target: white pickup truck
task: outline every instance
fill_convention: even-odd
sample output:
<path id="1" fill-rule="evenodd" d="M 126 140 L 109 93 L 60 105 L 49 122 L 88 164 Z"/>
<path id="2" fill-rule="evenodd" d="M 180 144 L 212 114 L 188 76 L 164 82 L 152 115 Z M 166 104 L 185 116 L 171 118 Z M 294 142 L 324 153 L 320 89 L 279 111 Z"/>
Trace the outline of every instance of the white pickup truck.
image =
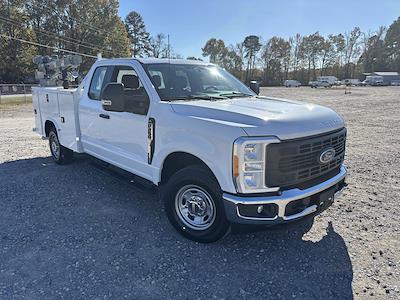
<path id="1" fill-rule="evenodd" d="M 49 139 L 50 150 L 55 162 L 62 164 L 70 162 L 74 152 L 85 153 L 139 176 L 157 186 L 168 217 L 173 226 L 186 237 L 199 242 L 213 242 L 223 237 L 229 230 L 231 223 L 255 224 L 273 224 L 292 221 L 322 210 L 329 206 L 345 187 L 346 168 L 343 164 L 345 153 L 346 130 L 343 119 L 331 109 L 316 105 L 287 100 L 259 96 L 223 69 L 211 64 L 197 61 L 150 59 L 103 59 L 95 63 L 78 89 L 46 88 L 34 88 L 33 101 L 36 123 L 35 131 L 43 137 Z"/>

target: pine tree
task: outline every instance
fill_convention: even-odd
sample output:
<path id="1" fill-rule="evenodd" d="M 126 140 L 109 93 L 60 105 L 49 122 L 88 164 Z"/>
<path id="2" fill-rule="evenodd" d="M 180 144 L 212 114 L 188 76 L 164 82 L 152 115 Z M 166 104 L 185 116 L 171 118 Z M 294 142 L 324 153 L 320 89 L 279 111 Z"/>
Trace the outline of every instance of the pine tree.
<path id="1" fill-rule="evenodd" d="M 387 31 L 384 42 L 386 47 L 385 56 L 387 66 L 389 70 L 398 71 L 400 72 L 400 17 L 391 24 Z"/>
<path id="2" fill-rule="evenodd" d="M 125 20 L 125 24 L 131 44 L 131 52 L 133 57 L 142 57 L 149 54 L 151 50 L 149 34 L 146 29 L 142 16 L 138 13 L 132 10 L 127 16 Z"/>

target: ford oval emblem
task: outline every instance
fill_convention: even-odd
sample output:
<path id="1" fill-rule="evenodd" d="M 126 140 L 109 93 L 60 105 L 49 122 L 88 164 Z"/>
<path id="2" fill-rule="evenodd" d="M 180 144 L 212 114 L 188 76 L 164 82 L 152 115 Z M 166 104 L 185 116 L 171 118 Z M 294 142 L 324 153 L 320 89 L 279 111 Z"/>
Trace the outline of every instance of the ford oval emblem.
<path id="1" fill-rule="evenodd" d="M 335 156 L 335 149 L 333 148 L 328 148 L 321 153 L 319 157 L 319 161 L 321 164 L 325 164 L 330 162 Z"/>

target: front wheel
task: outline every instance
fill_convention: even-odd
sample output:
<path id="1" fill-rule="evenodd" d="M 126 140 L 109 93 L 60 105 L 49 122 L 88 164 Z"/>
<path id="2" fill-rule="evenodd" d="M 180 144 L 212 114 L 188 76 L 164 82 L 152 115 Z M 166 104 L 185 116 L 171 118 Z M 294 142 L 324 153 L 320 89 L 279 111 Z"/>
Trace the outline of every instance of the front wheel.
<path id="1" fill-rule="evenodd" d="M 207 243 L 214 242 L 220 239 L 228 232 L 230 225 L 226 219 L 222 199 L 222 193 L 218 183 L 211 172 L 204 167 L 200 166 L 189 166 L 175 173 L 161 189 L 161 196 L 163 200 L 168 219 L 177 231 L 187 238 L 198 242 Z"/>
<path id="2" fill-rule="evenodd" d="M 60 144 L 56 130 L 56 129 L 52 128 L 49 133 L 49 145 L 52 156 L 54 161 L 58 164 L 66 164 L 72 161 L 73 155 L 73 151 L 65 147 Z"/>

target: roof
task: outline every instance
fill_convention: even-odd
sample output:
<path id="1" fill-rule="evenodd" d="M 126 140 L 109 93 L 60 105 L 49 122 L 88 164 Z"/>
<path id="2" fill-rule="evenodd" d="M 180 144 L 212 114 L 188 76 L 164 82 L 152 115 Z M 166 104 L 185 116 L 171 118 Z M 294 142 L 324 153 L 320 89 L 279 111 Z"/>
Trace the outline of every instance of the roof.
<path id="1" fill-rule="evenodd" d="M 163 64 L 161 63 L 169 64 L 167 63 L 174 64 L 189 64 L 194 65 L 192 64 L 201 65 L 213 65 L 210 63 L 197 60 L 176 59 L 160 58 L 133 58 L 143 64 Z"/>
<path id="2" fill-rule="evenodd" d="M 399 76 L 399 73 L 397 72 L 374 72 L 373 74 L 380 76 Z"/>
<path id="3" fill-rule="evenodd" d="M 99 59 L 95 62 L 97 66 L 104 65 L 112 65 L 118 63 L 128 63 L 133 61 L 137 61 L 142 64 L 178 64 L 183 65 L 181 64 L 191 65 L 214 66 L 216 65 L 211 63 L 195 60 L 176 59 L 154 58 L 136 58 L 130 57 L 132 58 L 115 58 Z"/>

